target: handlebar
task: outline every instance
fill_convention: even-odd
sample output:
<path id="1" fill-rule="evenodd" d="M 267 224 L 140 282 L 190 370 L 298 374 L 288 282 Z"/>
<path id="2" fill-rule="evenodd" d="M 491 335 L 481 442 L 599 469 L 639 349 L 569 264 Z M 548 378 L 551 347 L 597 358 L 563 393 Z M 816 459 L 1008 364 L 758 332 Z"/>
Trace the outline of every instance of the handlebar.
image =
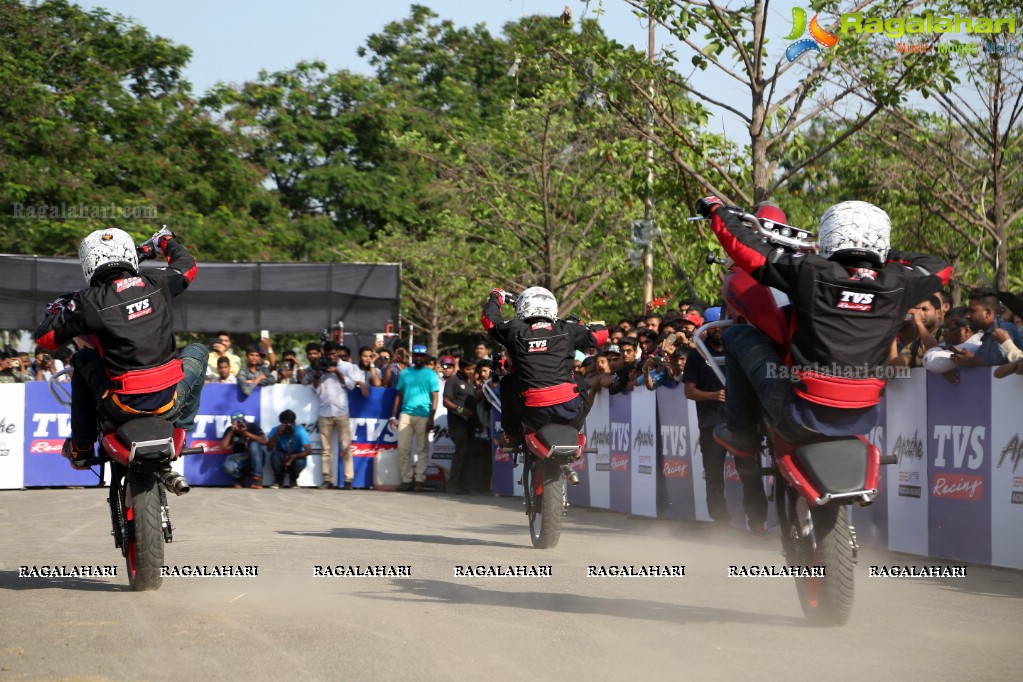
<path id="1" fill-rule="evenodd" d="M 748 223 L 754 231 L 766 241 L 773 244 L 790 248 L 800 252 L 817 252 L 816 239 L 814 234 L 802 229 L 768 220 L 762 222 L 754 215 L 744 212 L 739 215 L 742 221 Z"/>

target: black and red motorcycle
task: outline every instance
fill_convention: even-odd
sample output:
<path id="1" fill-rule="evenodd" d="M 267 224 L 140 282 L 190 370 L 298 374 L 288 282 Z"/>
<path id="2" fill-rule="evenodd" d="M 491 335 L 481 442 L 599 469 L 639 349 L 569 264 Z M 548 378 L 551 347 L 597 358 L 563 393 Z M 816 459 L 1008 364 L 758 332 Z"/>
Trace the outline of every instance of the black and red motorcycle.
<path id="1" fill-rule="evenodd" d="M 848 509 L 851 504 L 870 505 L 878 494 L 880 465 L 897 463 L 894 457 L 882 457 L 878 448 L 863 437 L 832 438 L 796 445 L 787 442 L 765 421 L 771 466 L 762 468 L 763 474 L 772 478 L 783 551 L 789 566 L 810 569 L 795 577 L 797 591 L 804 614 L 814 625 L 833 626 L 845 624 L 851 614 L 854 592 L 854 572 L 858 551 L 855 529 L 849 522 Z M 724 359 L 714 357 L 702 340 L 702 332 L 710 328 L 742 323 L 753 325 L 772 340 L 781 357 L 785 357 L 791 341 L 793 313 L 787 294 L 759 283 L 729 259 L 718 259 L 710 255 L 707 262 L 718 262 L 728 269 L 722 288 L 729 318 L 703 325 L 695 333 L 697 349 L 724 384 L 725 378 L 720 366 Z M 745 213 L 741 217 L 766 243 L 789 252 L 815 252 L 815 236 L 807 231 Z"/>

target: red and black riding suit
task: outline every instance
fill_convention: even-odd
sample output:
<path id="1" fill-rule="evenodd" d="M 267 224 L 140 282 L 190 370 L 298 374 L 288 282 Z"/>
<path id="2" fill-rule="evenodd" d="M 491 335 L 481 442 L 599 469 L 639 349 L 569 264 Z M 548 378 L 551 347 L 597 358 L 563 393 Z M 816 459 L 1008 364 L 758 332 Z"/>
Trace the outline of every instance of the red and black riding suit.
<path id="1" fill-rule="evenodd" d="M 787 253 L 769 246 L 741 220 L 737 211 L 720 206 L 712 217 L 711 228 L 734 263 L 760 283 L 787 293 L 793 304 L 791 346 L 778 359 L 785 370 L 782 381 L 790 381 L 794 394 L 787 402 L 787 418 L 817 433 L 836 436 L 864 434 L 877 419 L 877 404 L 887 380 L 879 369 L 886 365 L 893 340 L 908 310 L 949 282 L 952 267 L 937 257 L 890 249 L 884 268 L 853 267 L 813 254 Z M 726 393 L 730 428 L 737 408 L 728 399 L 733 388 L 730 371 Z M 726 329 L 725 343 L 744 332 L 741 325 Z"/>
<path id="2" fill-rule="evenodd" d="M 508 349 L 514 371 L 501 380 L 502 426 L 512 440 L 523 437 L 523 429 L 532 432 L 551 422 L 568 424 L 576 428 L 582 428 L 589 405 L 580 394 L 573 376 L 575 349 L 598 346 L 607 340 L 607 329 L 602 325 L 587 325 L 561 320 L 552 322 L 543 318 L 503 320 L 500 313 L 502 301 L 498 295 L 492 295 L 482 309 L 483 328 Z"/>
<path id="3" fill-rule="evenodd" d="M 90 341 L 96 350 L 84 348 L 73 355 L 72 425 L 73 439 L 80 444 L 95 441 L 96 401 L 83 400 L 78 389 L 84 382 L 102 405 L 105 416 L 117 422 L 148 414 L 172 416 L 180 412 L 180 403 L 186 397 L 176 394 L 184 375 L 172 332 L 173 318 L 172 299 L 188 287 L 197 272 L 196 261 L 183 246 L 170 238 L 165 247 L 169 267 L 135 272 L 128 267 L 111 269 L 95 278 L 92 285 L 74 293 L 59 312 L 46 317 L 35 333 L 37 343 L 44 348 L 53 350 L 80 336 Z"/>

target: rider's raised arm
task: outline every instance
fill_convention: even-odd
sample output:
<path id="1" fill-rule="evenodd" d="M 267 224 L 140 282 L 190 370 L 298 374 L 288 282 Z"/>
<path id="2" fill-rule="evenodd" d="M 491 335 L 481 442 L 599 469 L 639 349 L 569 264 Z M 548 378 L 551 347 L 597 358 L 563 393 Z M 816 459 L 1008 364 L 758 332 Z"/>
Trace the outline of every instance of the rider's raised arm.
<path id="1" fill-rule="evenodd" d="M 490 292 L 489 298 L 482 308 L 481 322 L 484 330 L 504 345 L 509 345 L 507 344 L 509 333 L 508 322 L 503 318 L 500 311 L 505 299 L 505 292 L 499 289 L 495 289 Z"/>
<path id="2" fill-rule="evenodd" d="M 581 323 L 574 328 L 574 348 L 582 348 L 599 347 L 607 341 L 608 337 L 608 331 L 606 326 L 599 324 L 584 325 Z"/>
<path id="3" fill-rule="evenodd" d="M 805 261 L 805 255 L 779 251 L 765 242 L 741 219 L 739 210 L 731 207 L 719 206 L 713 213 L 711 220 L 711 228 L 728 255 L 738 267 L 763 284 L 785 291 L 792 291 L 798 288 L 800 267 Z"/>
<path id="4" fill-rule="evenodd" d="M 166 280 L 172 296 L 176 296 L 185 290 L 194 279 L 197 271 L 197 264 L 193 256 L 174 238 L 168 238 L 163 243 L 163 251 L 167 259 L 168 267 L 157 271 L 162 274 Z"/>
<path id="5" fill-rule="evenodd" d="M 47 307 L 47 315 L 38 327 L 34 335 L 36 344 L 45 349 L 51 351 L 56 350 L 77 336 L 93 333 L 88 324 L 87 319 L 80 300 L 80 291 L 72 295 L 59 298 Z"/>
<path id="6" fill-rule="evenodd" d="M 952 268 L 947 262 L 935 256 L 898 250 L 893 248 L 888 250 L 887 263 L 897 263 L 912 269 L 917 274 L 926 276 L 931 275 L 938 277 L 941 281 L 941 286 L 947 285 L 952 273 Z"/>

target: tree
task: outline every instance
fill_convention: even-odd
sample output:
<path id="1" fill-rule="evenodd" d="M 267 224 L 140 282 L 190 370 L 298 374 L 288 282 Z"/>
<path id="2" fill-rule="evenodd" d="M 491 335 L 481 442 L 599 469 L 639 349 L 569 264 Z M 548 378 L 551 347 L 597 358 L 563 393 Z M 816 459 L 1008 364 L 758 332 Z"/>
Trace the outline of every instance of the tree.
<path id="1" fill-rule="evenodd" d="M 259 173 L 238 158 L 235 142 L 194 100 L 180 74 L 190 56 L 189 49 L 150 35 L 141 27 L 103 10 L 86 11 L 61 0 L 30 4 L 4 0 L 0 4 L 0 178 L 0 249 L 10 252 L 65 256 L 76 252 L 79 239 L 94 229 L 112 224 L 124 227 L 138 237 L 147 237 L 164 222 L 183 232 L 217 230 L 228 224 L 243 223 L 251 234 L 258 234 L 258 219 L 273 212 L 273 199 L 259 185 Z"/>

